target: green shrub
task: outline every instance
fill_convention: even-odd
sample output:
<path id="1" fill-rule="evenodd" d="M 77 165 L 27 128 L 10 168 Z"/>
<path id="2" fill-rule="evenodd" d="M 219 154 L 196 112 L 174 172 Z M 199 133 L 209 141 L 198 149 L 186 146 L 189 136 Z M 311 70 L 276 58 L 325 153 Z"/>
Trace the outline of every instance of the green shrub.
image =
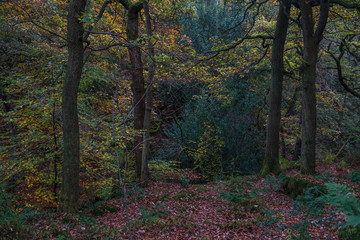
<path id="1" fill-rule="evenodd" d="M 279 190 L 280 188 L 279 181 L 276 177 L 271 175 L 267 175 L 265 181 L 269 186 L 269 187 L 264 188 L 265 193 L 266 192 L 270 190 L 270 189 L 275 190 Z"/>
<path id="2" fill-rule="evenodd" d="M 339 164 L 340 167 L 345 168 L 349 168 L 349 165 L 346 161 L 342 160 L 341 160 Z"/>
<path id="3" fill-rule="evenodd" d="M 351 173 L 349 175 L 350 180 L 354 182 L 358 182 L 356 183 L 360 182 L 360 171 L 358 170 L 356 170 Z"/>
<path id="4" fill-rule="evenodd" d="M 289 168 L 291 165 L 291 161 L 285 158 L 281 157 L 280 156 L 279 161 L 281 170 L 285 170 Z"/>
<path id="5" fill-rule="evenodd" d="M 350 164 L 353 163 L 359 163 L 360 161 L 360 150 L 358 148 L 355 150 L 350 150 L 343 158 L 345 162 Z"/>
<path id="6" fill-rule="evenodd" d="M 307 218 L 302 218 L 304 219 L 300 222 L 290 227 L 295 231 L 299 233 L 297 234 L 292 233 L 291 235 L 291 239 L 294 240 L 311 240 L 313 239 L 310 234 L 308 230 L 309 230 L 309 225 L 310 227 L 311 223 Z"/>
<path id="7" fill-rule="evenodd" d="M 235 214 L 239 215 L 239 214 L 243 209 L 244 208 L 250 208 L 248 209 L 253 210 L 260 204 L 256 200 L 257 193 L 255 192 L 244 193 L 241 189 L 234 189 L 230 192 L 220 192 L 219 194 L 220 198 L 225 199 L 229 202 L 231 203 L 234 208 Z"/>
<path id="8" fill-rule="evenodd" d="M 93 215 L 96 216 L 101 216 L 107 213 L 113 213 L 119 211 L 119 208 L 115 206 L 105 203 L 107 202 L 100 201 L 96 203 L 88 207 L 88 208 Z"/>
<path id="9" fill-rule="evenodd" d="M 0 222 L 6 219 L 12 218 L 16 216 L 14 208 L 12 206 L 15 196 L 11 194 L 6 192 L 5 188 L 5 184 L 0 184 Z"/>
<path id="10" fill-rule="evenodd" d="M 180 182 L 183 187 L 188 187 L 191 181 L 190 179 L 185 176 L 183 176 L 180 178 Z"/>
<path id="11" fill-rule="evenodd" d="M 0 185 L 0 231 L 2 239 L 35 239 L 38 234 L 38 230 L 28 223 L 38 218 L 41 214 L 39 212 L 29 208 L 25 208 L 20 212 L 13 206 L 15 198 L 15 196 L 5 191 L 4 185 Z"/>
<path id="12" fill-rule="evenodd" d="M 345 226 L 360 226 L 360 204 L 356 197 L 351 193 L 349 188 L 346 186 L 334 183 L 326 183 L 328 193 L 325 195 L 318 198 L 328 203 L 332 206 L 337 207 L 339 211 L 341 211 L 348 216 L 347 217 Z"/>
<path id="13" fill-rule="evenodd" d="M 181 190 L 181 191 L 177 193 L 174 197 L 175 199 L 180 200 L 182 199 L 183 200 L 187 199 L 189 201 L 193 201 L 193 196 L 194 198 L 195 194 L 193 191 L 187 190 Z"/>
<path id="14" fill-rule="evenodd" d="M 220 138 L 215 126 L 211 126 L 207 121 L 203 125 L 204 131 L 198 142 L 196 151 L 192 151 L 191 154 L 194 160 L 194 169 L 203 175 L 206 176 L 207 180 L 214 180 L 218 176 L 222 174 L 222 165 L 221 161 L 222 149 L 224 143 Z"/>
<path id="15" fill-rule="evenodd" d="M 360 239 L 360 226 L 356 226 L 358 227 L 348 227 L 340 230 L 338 234 L 339 239 L 342 240 L 349 240 Z"/>
<path id="16" fill-rule="evenodd" d="M 161 203 L 157 203 L 153 204 L 151 209 L 147 208 L 149 207 L 143 206 L 140 210 L 142 216 L 140 217 L 144 220 L 154 221 L 155 219 L 163 217 L 168 215 L 171 213 L 170 210 L 165 209 L 166 205 Z"/>
<path id="17" fill-rule="evenodd" d="M 327 164 L 331 164 L 334 163 L 337 158 L 336 154 L 332 153 L 332 151 L 327 151 L 329 152 L 324 152 L 323 155 L 324 160 Z"/>
<path id="18" fill-rule="evenodd" d="M 253 76 L 249 76 L 242 78 L 235 77 L 225 80 L 219 95 L 226 96 L 226 99 L 215 97 L 207 92 L 205 88 L 202 93 L 193 97 L 184 107 L 179 118 L 174 123 L 171 128 L 163 130 L 168 137 L 163 143 L 163 147 L 158 151 L 154 158 L 165 161 L 169 161 L 177 159 L 181 168 L 191 168 L 205 175 L 207 180 L 220 179 L 224 177 L 248 174 L 255 174 L 260 170 L 263 156 L 262 150 L 264 137 L 264 129 L 260 127 L 254 112 L 261 103 L 261 97 L 250 91 L 251 85 L 250 80 Z"/>
<path id="19" fill-rule="evenodd" d="M 303 195 L 298 196 L 295 200 L 302 202 L 307 209 L 309 215 L 312 216 L 317 216 L 321 214 L 322 214 L 324 205 L 325 205 L 325 202 L 317 198 L 325 194 L 326 190 L 326 187 L 316 185 L 311 187 L 307 188 Z"/>
<path id="20" fill-rule="evenodd" d="M 79 221 L 81 225 L 82 226 L 93 225 L 97 224 L 97 220 L 94 218 L 90 217 L 83 213 L 81 213 L 79 217 Z"/>
<path id="21" fill-rule="evenodd" d="M 269 209 L 263 208 L 265 209 L 261 209 L 260 212 L 261 213 L 259 217 L 258 221 L 260 221 L 260 225 L 267 228 L 269 227 L 273 227 L 277 225 L 278 221 L 282 218 L 282 216 L 275 213 L 275 211 Z"/>
<path id="22" fill-rule="evenodd" d="M 249 198 L 247 196 L 243 194 L 234 193 L 230 192 L 220 192 L 220 197 L 225 199 L 232 203 L 236 204 L 240 204 Z"/>

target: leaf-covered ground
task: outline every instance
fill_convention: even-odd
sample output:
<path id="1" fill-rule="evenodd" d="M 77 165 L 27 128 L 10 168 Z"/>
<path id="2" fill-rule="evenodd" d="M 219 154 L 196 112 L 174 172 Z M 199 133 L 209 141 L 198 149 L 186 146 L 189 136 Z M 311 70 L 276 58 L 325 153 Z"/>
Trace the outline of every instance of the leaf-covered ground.
<path id="1" fill-rule="evenodd" d="M 126 227 L 130 227 L 131 235 L 136 239 L 293 239 L 297 237 L 304 239 L 338 239 L 339 226 L 345 221 L 345 216 L 329 206 L 317 207 L 315 199 L 307 203 L 296 201 L 285 195 L 279 184 L 279 180 L 273 176 L 262 178 L 255 176 L 240 177 L 230 181 L 218 181 L 206 184 L 189 184 L 187 180 L 177 181 L 177 175 L 159 180 L 150 182 L 147 188 L 132 194 L 128 199 L 127 207 L 125 207 L 123 198 L 111 200 L 105 203 L 112 206 L 119 211 L 109 211 L 100 216 L 93 216 L 98 222 L 102 222 L 111 228 L 121 230 L 121 234 L 125 238 L 129 237 L 129 232 Z M 348 175 L 350 171 L 334 165 L 326 165 L 317 169 L 321 173 L 316 176 L 301 176 L 297 170 L 288 170 L 287 175 L 302 177 L 309 181 L 321 184 L 325 182 L 336 182 L 350 186 L 359 197 L 359 185 L 349 180 Z"/>
<path id="2" fill-rule="evenodd" d="M 48 230 L 53 232 L 46 235 L 48 239 L 130 239 L 130 235 L 134 239 L 338 239 L 338 232 L 347 217 L 328 205 L 319 206 L 316 200 L 311 198 L 306 202 L 295 200 L 285 194 L 279 183 L 279 178 L 272 176 L 265 178 L 254 176 L 239 177 L 229 181 L 219 181 L 203 184 L 192 184 L 188 181 L 192 178 L 189 174 L 186 180 L 179 174 L 169 174 L 156 180 L 151 181 L 145 189 L 128 189 L 128 194 L 126 205 L 123 196 L 103 202 L 99 202 L 83 211 L 78 217 L 59 215 L 54 216 L 57 222 L 55 229 L 50 220 L 38 221 L 34 227 L 41 228 L 43 232 Z M 315 176 L 303 176 L 296 170 L 288 170 L 285 175 L 296 176 L 321 185 L 327 182 L 335 182 L 348 185 L 359 199 L 360 192 L 359 183 L 350 180 L 349 175 L 354 169 L 350 170 L 334 165 L 326 165 L 318 168 L 319 174 Z"/>

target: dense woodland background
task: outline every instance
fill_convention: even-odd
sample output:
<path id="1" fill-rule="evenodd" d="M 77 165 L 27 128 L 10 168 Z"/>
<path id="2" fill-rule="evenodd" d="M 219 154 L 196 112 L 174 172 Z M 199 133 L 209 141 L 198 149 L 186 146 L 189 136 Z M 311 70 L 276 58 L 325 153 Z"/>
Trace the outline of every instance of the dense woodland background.
<path id="1" fill-rule="evenodd" d="M 261 0 L 154 0 L 150 1 L 106 0 L 15 0 L 0 2 L 0 106 L 0 230 L 5 233 L 4 239 L 106 239 L 134 238 L 139 239 L 189 239 L 190 235 L 198 239 L 246 239 L 244 232 L 250 233 L 247 237 L 255 239 L 256 235 L 278 237 L 279 225 L 294 219 L 304 225 L 286 232 L 284 239 L 328 239 L 334 238 L 351 239 L 360 232 L 359 182 L 360 178 L 360 70 L 359 66 L 360 2 L 345 0 Z M 324 228 L 310 222 L 314 218 L 308 210 L 320 202 L 340 207 L 342 220 L 329 220 L 330 210 L 322 210 L 323 218 L 333 222 Z M 190 205 L 206 206 L 200 212 L 209 216 L 198 217 L 204 222 L 186 226 L 185 222 L 168 219 L 192 208 L 174 210 L 170 205 L 180 201 L 178 208 Z M 296 213 L 277 212 L 257 199 L 271 195 L 284 209 L 300 202 L 303 207 Z M 123 217 L 116 217 L 119 224 L 111 227 L 111 215 L 116 211 Z M 214 224 L 218 227 L 200 234 L 196 228 L 207 229 Z M 224 219 L 217 215 L 225 209 L 231 212 Z M 167 223 L 162 230 L 156 230 L 163 217 Z M 167 235 L 165 230 L 174 228 L 178 235 Z M 282 205 L 287 193 L 293 198 Z M 247 220 L 239 225 L 239 219 L 253 219 L 259 222 Z M 217 220 L 205 222 L 215 215 Z"/>

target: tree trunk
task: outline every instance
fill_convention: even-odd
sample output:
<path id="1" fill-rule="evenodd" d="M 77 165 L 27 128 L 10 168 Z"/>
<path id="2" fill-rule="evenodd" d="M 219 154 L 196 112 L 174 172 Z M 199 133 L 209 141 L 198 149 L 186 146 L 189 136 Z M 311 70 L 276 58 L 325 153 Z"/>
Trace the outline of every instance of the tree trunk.
<path id="1" fill-rule="evenodd" d="M 80 154 L 80 142 L 78 116 L 77 101 L 78 89 L 82 73 L 83 67 L 84 50 L 83 43 L 84 28 L 80 18 L 84 11 L 87 0 L 71 0 L 69 6 L 67 32 L 68 56 L 67 72 L 63 87 L 62 100 L 63 126 L 64 153 L 63 158 L 63 165 L 62 188 L 59 207 L 62 212 L 78 212 L 79 187 L 79 176 Z"/>
<path id="2" fill-rule="evenodd" d="M 297 136 L 296 139 L 295 147 L 292 158 L 292 161 L 297 161 L 299 160 L 301 155 L 302 141 L 301 136 Z M 303 117 L 303 112 L 301 108 L 299 120 L 299 124 L 300 128 L 302 127 Z"/>
<path id="3" fill-rule="evenodd" d="M 271 77 L 270 100 L 270 111 L 268 121 L 265 156 L 262 169 L 260 174 L 263 176 L 268 174 L 271 172 L 276 174 L 280 174 L 279 153 L 279 137 L 281 113 L 282 86 L 283 84 L 283 72 L 284 64 L 283 66 L 284 47 L 286 39 L 291 5 L 291 0 L 280 1 L 279 10 L 273 44 L 271 62 Z"/>
<path id="4" fill-rule="evenodd" d="M 144 131 L 143 142 L 144 142 L 142 154 L 141 177 L 141 181 L 145 187 L 148 180 L 148 162 L 150 155 L 150 134 L 151 118 L 152 106 L 153 108 L 152 99 L 153 101 L 152 87 L 155 71 L 154 47 L 151 41 L 152 33 L 152 29 L 149 10 L 148 1 L 143 1 L 143 5 L 145 16 L 145 23 L 147 32 L 147 36 L 148 52 L 150 58 L 149 70 L 147 80 L 146 96 L 145 98 L 146 104 L 146 108 L 144 120 Z"/>
<path id="5" fill-rule="evenodd" d="M 131 64 L 132 88 L 133 93 L 134 115 L 135 120 L 134 125 L 135 130 L 142 131 L 144 127 L 145 105 L 145 96 L 144 98 L 145 91 L 144 87 L 143 66 L 141 56 L 141 49 L 137 46 L 130 46 L 128 48 Z M 127 37 L 129 42 L 133 42 L 137 40 L 138 36 L 139 20 L 139 13 L 142 8 L 142 3 L 139 8 L 139 4 L 133 4 L 128 8 L 127 29 L 126 27 Z M 142 143 L 143 139 L 142 134 L 135 137 L 135 145 L 136 169 L 136 175 L 139 179 L 141 176 L 142 154 Z"/>
<path id="6" fill-rule="evenodd" d="M 13 160 L 15 160 L 17 157 L 17 150 L 15 142 L 16 142 L 17 134 L 16 128 L 13 122 L 9 121 L 7 125 L 8 130 L 10 137 L 9 144 L 13 146 L 12 148 L 11 157 L 9 157 Z M 0 79 L 1 83 L 0 84 L 0 99 L 1 99 L 3 103 L 2 106 L 4 113 L 7 113 L 12 111 L 12 108 L 10 104 L 6 102 L 9 100 L 7 95 L 5 91 L 6 84 L 5 79 L 1 78 Z"/>
<path id="7" fill-rule="evenodd" d="M 301 20 L 303 33 L 304 51 L 302 69 L 303 114 L 302 131 L 301 160 L 301 172 L 307 174 L 315 174 L 315 163 L 316 130 L 316 88 L 315 84 L 316 78 L 316 69 L 317 57 L 319 49 L 319 45 L 326 25 L 329 9 L 329 4 L 328 0 L 320 0 L 320 16 L 316 30 L 314 31 L 314 24 L 311 1 L 299 0 L 299 6 L 301 13 Z"/>
<path id="8" fill-rule="evenodd" d="M 58 183 L 58 166 L 57 166 L 60 161 L 61 155 L 60 157 L 59 150 L 58 139 L 57 135 L 56 120 L 56 103 L 55 100 L 53 105 L 52 120 L 52 125 L 53 135 L 52 133 L 54 143 L 54 147 L 53 149 L 54 153 L 53 164 L 54 164 L 53 169 L 54 173 L 53 184 L 53 190 L 54 198 L 57 203 L 58 199 L 57 193 Z"/>

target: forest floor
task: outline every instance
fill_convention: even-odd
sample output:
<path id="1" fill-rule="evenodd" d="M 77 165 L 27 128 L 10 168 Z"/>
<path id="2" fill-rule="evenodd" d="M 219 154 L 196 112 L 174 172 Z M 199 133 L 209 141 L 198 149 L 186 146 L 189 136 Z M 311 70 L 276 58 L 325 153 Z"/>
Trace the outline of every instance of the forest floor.
<path id="1" fill-rule="evenodd" d="M 346 218 L 344 214 L 327 205 L 323 205 L 319 207 L 315 199 L 311 199 L 306 203 L 291 198 L 285 194 L 279 183 L 279 178 L 272 176 L 262 178 L 255 175 L 251 176 L 238 177 L 230 181 L 216 181 L 204 184 L 191 184 L 192 175 L 188 174 L 188 179 L 181 177 L 181 173 L 158 176 L 156 180 L 151 180 L 146 188 L 139 188 L 129 189 L 126 204 L 123 197 L 100 202 L 84 210 L 76 217 L 72 217 L 56 214 L 53 220 L 45 219 L 36 223 L 33 227 L 42 229 L 41 233 L 48 230 L 46 239 L 131 239 L 160 239 L 324 239 L 338 239 L 338 233 Z M 305 176 L 300 174 L 298 170 L 290 170 L 286 171 L 286 176 L 296 176 L 321 185 L 327 182 L 334 182 L 349 186 L 359 200 L 360 192 L 360 183 L 351 181 L 348 176 L 354 169 L 342 168 L 334 164 L 327 164 L 318 168 L 319 175 L 313 176 Z"/>

